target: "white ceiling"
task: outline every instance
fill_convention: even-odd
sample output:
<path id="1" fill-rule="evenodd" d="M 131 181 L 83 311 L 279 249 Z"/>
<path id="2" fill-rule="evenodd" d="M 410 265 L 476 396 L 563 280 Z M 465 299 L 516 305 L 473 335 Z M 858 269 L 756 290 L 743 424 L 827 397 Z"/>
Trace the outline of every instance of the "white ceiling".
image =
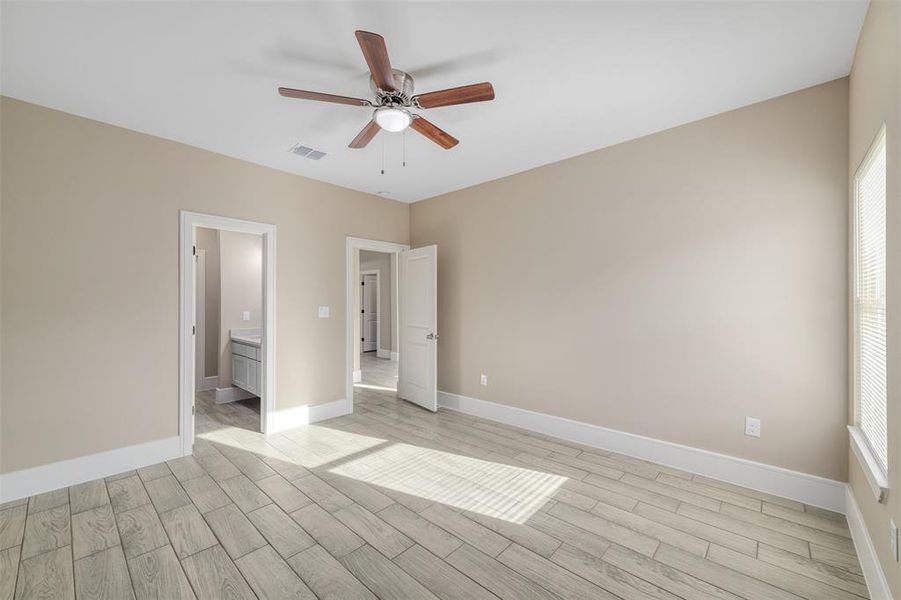
<path id="1" fill-rule="evenodd" d="M 4 2 L 0 5 L 2 66 L 0 88 L 5 95 L 184 143 L 300 175 L 367 192 L 385 191 L 398 200 L 414 201 L 505 176 L 847 75 L 867 5 L 866 1 L 807 1 L 793 2 L 547 2 L 169 3 Z M 401 167 L 402 134 L 381 133 L 367 149 L 353 151 L 346 146 L 369 119 L 369 109 L 285 99 L 275 93 L 278 85 L 369 98 L 367 69 L 353 34 L 358 28 L 383 34 L 393 66 L 413 73 L 418 93 L 488 80 L 496 87 L 496 101 L 422 111 L 429 119 L 462 141 L 455 149 L 445 151 L 412 131 L 406 132 L 406 167 Z M 328 152 L 318 163 L 287 153 L 296 142 Z M 380 174 L 384 138 L 385 174 Z"/>

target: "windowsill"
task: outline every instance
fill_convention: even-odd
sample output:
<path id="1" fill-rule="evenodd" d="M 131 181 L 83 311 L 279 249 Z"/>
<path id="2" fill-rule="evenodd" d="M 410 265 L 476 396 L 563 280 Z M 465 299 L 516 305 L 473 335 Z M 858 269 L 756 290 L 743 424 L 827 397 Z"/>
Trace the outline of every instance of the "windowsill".
<path id="1" fill-rule="evenodd" d="M 863 433 L 858 427 L 849 425 L 848 428 L 850 435 L 850 445 L 859 463 L 876 498 L 877 502 L 882 503 L 886 501 L 889 489 L 887 478 L 878 461 L 869 448 Z"/>

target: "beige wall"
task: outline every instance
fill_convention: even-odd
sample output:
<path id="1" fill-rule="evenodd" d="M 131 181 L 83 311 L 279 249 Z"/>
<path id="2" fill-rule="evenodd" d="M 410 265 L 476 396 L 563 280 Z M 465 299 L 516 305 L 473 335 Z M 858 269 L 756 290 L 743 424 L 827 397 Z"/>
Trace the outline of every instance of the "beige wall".
<path id="1" fill-rule="evenodd" d="M 846 375 L 847 78 L 653 135 L 412 205 L 411 239 L 414 246 L 439 245 L 439 386 L 441 390 L 569 418 L 841 480 L 847 477 Z M 745 416 L 762 418 L 762 438 L 742 435 Z M 489 387 L 478 384 L 481 372 L 489 375 Z"/>
<path id="2" fill-rule="evenodd" d="M 836 325 L 846 313 L 847 80 L 841 80 L 514 176 L 407 206 L 6 98 L 0 104 L 3 227 L 0 231 L 2 355 L 2 473 L 177 434 L 177 236 L 179 208 L 274 223 L 278 226 L 278 408 L 331 401 L 344 396 L 344 236 L 439 245 L 440 388 L 839 479 L 846 477 L 847 332 Z M 763 438 L 742 436 L 745 415 L 763 418 Z M 331 305 L 331 319 L 317 319 L 318 304 Z M 877 508 L 862 506 L 869 519 L 883 519 Z M 490 376 L 488 388 L 477 384 L 482 372 Z M 111 247 L 130 248 L 119 255 L 107 251 Z"/>
<path id="3" fill-rule="evenodd" d="M 391 254 L 368 251 L 360 251 L 360 271 L 374 270 L 379 272 L 379 312 L 380 330 L 379 349 L 389 351 L 394 348 L 393 331 L 394 326 L 392 318 L 393 302 L 393 275 L 391 269 Z"/>
<path id="4" fill-rule="evenodd" d="M 901 319 L 894 317 L 901 314 L 901 2 L 874 0 L 871 4 L 861 33 L 850 78 L 849 177 L 853 176 L 882 124 L 886 123 L 887 135 L 887 289 L 888 338 L 887 353 L 888 375 L 888 476 L 890 489 L 887 504 L 877 504 L 854 454 L 850 455 L 850 483 L 894 596 L 901 599 L 901 566 L 891 559 L 888 533 L 890 518 L 901 526 L 901 465 L 901 332 Z M 853 406 L 848 420 L 853 423 Z"/>
<path id="5" fill-rule="evenodd" d="M 220 306 L 219 231 L 214 229 L 197 228 L 196 235 L 196 245 L 199 250 L 205 250 L 205 263 L 204 342 L 204 377 L 218 376 L 219 372 Z"/>
<path id="6" fill-rule="evenodd" d="M 237 232 L 221 231 L 219 235 L 220 245 L 220 329 L 219 362 L 221 366 L 219 370 L 219 388 L 232 387 L 230 330 L 237 328 L 260 328 L 262 324 L 262 236 Z M 250 321 L 243 321 L 243 311 L 250 311 Z"/>
<path id="7" fill-rule="evenodd" d="M 346 235 L 408 243 L 409 211 L 408 205 L 280 172 L 180 144 L 5 98 L 0 101 L 2 228 L 2 284 L 2 378 L 1 472 L 8 472 L 172 436 L 178 433 L 178 228 L 180 208 L 277 224 L 277 410 L 344 398 L 345 364 L 344 268 Z M 331 305 L 331 319 L 318 319 L 317 305 Z"/>

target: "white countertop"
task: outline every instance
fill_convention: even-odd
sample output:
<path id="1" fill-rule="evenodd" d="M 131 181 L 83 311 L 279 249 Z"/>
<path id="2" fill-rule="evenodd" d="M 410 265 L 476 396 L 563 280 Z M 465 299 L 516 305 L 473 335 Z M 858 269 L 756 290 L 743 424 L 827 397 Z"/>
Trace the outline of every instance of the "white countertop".
<path id="1" fill-rule="evenodd" d="M 230 329 L 230 338 L 232 341 L 257 347 L 261 347 L 261 332 L 259 328 L 250 328 L 246 329 Z"/>

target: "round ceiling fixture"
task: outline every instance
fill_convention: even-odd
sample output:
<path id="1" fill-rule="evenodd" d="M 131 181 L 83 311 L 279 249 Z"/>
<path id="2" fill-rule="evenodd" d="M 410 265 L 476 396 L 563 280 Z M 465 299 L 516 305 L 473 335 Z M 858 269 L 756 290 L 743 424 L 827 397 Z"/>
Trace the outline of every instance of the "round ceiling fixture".
<path id="1" fill-rule="evenodd" d="M 381 129 L 390 132 L 400 132 L 409 126 L 412 121 L 412 117 L 408 110 L 392 107 L 380 107 L 374 111 L 374 119 Z"/>

